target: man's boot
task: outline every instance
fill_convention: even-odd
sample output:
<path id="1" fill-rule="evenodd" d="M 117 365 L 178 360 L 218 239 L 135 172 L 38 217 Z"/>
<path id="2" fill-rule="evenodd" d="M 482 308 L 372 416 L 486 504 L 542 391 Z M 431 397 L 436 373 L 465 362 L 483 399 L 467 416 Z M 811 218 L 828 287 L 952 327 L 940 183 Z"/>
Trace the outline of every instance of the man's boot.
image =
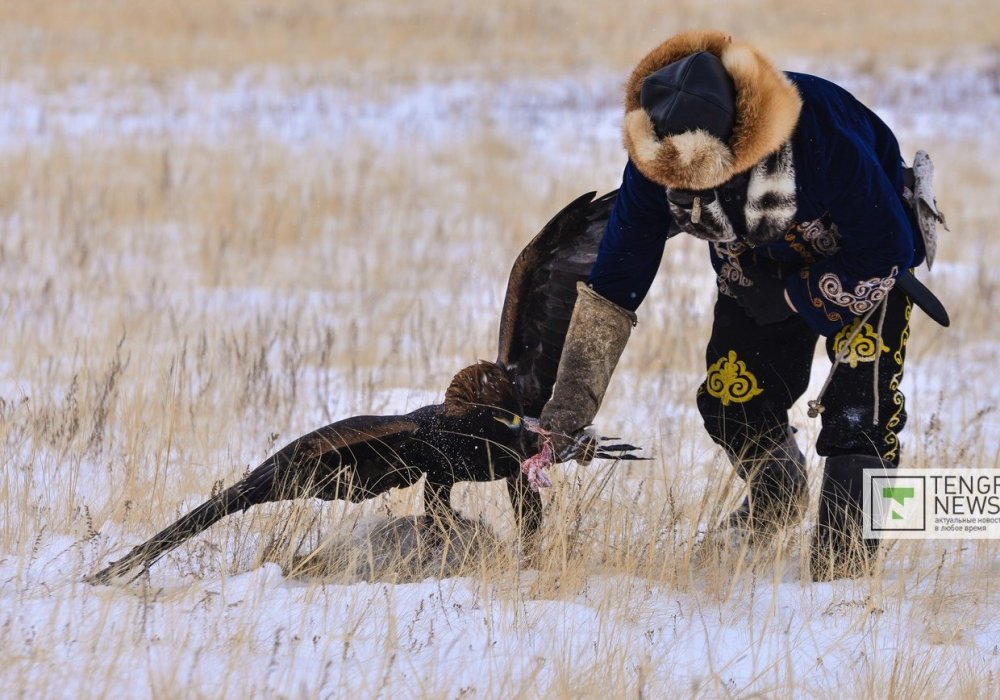
<path id="1" fill-rule="evenodd" d="M 777 530 L 801 522 L 808 503 L 808 491 L 804 457 L 797 445 L 793 432 L 789 430 L 784 441 L 758 457 L 750 459 L 735 459 L 737 472 L 748 483 L 748 495 L 742 504 L 729 517 L 729 527 L 749 532 L 753 538 L 767 538 Z"/>
<path id="2" fill-rule="evenodd" d="M 869 574 L 875 562 L 879 543 L 879 539 L 864 539 L 863 534 L 863 470 L 867 468 L 891 469 L 895 465 L 876 456 L 868 455 L 841 455 L 827 458 L 822 486 L 817 524 L 811 545 L 810 570 L 813 581 L 827 581 L 842 578 L 855 578 Z"/>

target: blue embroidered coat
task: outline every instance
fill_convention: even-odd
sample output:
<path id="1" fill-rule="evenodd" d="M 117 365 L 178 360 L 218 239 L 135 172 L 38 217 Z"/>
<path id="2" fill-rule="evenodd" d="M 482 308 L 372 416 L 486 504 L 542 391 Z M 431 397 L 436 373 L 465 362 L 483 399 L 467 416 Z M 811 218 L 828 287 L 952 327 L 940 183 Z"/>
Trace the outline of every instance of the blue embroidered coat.
<path id="1" fill-rule="evenodd" d="M 721 186 L 702 188 L 670 187 L 673 170 L 659 165 L 639 141 L 644 136 L 626 115 L 626 144 L 631 154 L 590 281 L 594 291 L 633 312 L 644 298 L 655 276 L 667 239 L 683 231 L 708 240 L 710 257 L 717 274 L 720 293 L 735 296 L 753 283 L 742 274 L 747 265 L 766 264 L 779 271 L 791 301 L 807 323 L 819 334 L 831 335 L 885 298 L 898 273 L 923 261 L 923 245 L 902 195 L 904 165 L 895 136 L 884 122 L 842 88 L 826 80 L 805 74 L 783 73 L 784 80 L 796 90 L 802 103 L 790 133 L 777 149 L 749 168 L 749 182 L 732 195 L 743 201 L 724 201 L 731 193 Z M 703 184 L 689 177 L 682 185 Z M 695 195 L 699 200 L 695 214 L 691 205 Z"/>

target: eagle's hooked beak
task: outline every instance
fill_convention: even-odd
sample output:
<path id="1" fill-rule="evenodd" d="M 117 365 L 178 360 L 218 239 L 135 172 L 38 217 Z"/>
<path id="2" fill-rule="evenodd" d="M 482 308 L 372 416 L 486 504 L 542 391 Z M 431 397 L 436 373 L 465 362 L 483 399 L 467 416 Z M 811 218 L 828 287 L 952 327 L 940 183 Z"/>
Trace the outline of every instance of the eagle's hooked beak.
<path id="1" fill-rule="evenodd" d="M 504 417 L 496 416 L 493 417 L 494 419 L 507 427 L 514 430 L 522 428 L 522 421 L 521 416 L 515 414 L 512 418 L 509 419 Z"/>

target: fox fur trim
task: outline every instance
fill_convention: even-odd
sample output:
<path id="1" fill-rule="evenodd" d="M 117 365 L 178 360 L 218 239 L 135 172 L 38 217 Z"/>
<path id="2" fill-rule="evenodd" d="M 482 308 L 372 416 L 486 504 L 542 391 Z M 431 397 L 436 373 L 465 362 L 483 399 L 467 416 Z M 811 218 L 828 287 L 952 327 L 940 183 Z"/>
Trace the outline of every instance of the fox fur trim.
<path id="1" fill-rule="evenodd" d="M 778 150 L 793 134 L 801 109 L 802 101 L 795 86 L 756 49 L 749 44 L 732 40 L 730 36 L 722 32 L 708 30 L 685 32 L 672 37 L 645 56 L 634 69 L 626 85 L 624 132 L 624 144 L 631 159 L 646 177 L 671 189 L 701 190 L 714 188 Z M 643 80 L 653 72 L 675 61 L 700 51 L 707 51 L 717 56 L 733 80 L 736 93 L 736 112 L 733 132 L 728 145 L 702 129 L 657 139 L 650 117 L 640 106 L 640 92 Z"/>

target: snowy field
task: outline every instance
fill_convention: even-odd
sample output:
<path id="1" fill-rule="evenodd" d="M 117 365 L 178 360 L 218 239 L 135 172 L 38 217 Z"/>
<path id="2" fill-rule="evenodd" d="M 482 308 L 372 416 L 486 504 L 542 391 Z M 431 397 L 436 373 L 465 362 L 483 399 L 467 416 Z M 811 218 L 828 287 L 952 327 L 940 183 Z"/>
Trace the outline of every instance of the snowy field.
<path id="1" fill-rule="evenodd" d="M 503 286 L 516 253 L 557 209 L 581 192 L 614 188 L 625 160 L 619 137 L 622 71 L 617 64 L 476 79 L 442 71 L 368 84 L 357 72 L 329 82 L 299 65 L 263 64 L 216 71 L 211 66 L 160 75 L 128 66 L 47 73 L 44 66 L 3 66 L 0 88 L 0 465 L 0 697 L 801 697 L 1000 697 L 1000 545 L 994 542 L 913 542 L 891 546 L 881 576 L 813 585 L 803 572 L 822 463 L 810 448 L 819 426 L 798 410 L 793 420 L 808 456 L 814 503 L 803 527 L 765 550 L 751 550 L 704 535 L 738 498 L 728 467 L 704 434 L 694 405 L 715 282 L 702 243 L 673 240 L 597 422 L 600 428 L 648 448 L 651 462 L 557 467 L 549 493 L 542 555 L 530 565 L 518 558 L 503 484 L 456 488 L 456 506 L 494 532 L 454 561 L 374 565 L 383 544 L 363 537 L 367 527 L 417 512 L 417 493 L 402 491 L 361 506 L 312 502 L 274 505 L 229 518 L 173 552 L 135 583 L 90 587 L 81 579 L 147 537 L 298 434 L 351 414 L 404 412 L 440 400 L 452 373 L 481 357 L 492 359 Z M 953 327 L 946 332 L 915 312 L 904 384 L 911 419 L 903 436 L 905 466 L 1000 467 L 998 277 L 1000 198 L 1000 63 L 994 48 L 943 50 L 925 58 L 809 53 L 796 43 L 779 56 L 782 67 L 822 74 L 847 86 L 895 127 L 906 155 L 926 148 L 937 163 L 938 198 L 950 221 L 933 273 L 919 272 L 952 311 Z M 293 557 L 321 545 L 346 554 L 312 575 L 284 576 Z M 808 398 L 815 397 L 829 366 L 818 356 Z"/>

